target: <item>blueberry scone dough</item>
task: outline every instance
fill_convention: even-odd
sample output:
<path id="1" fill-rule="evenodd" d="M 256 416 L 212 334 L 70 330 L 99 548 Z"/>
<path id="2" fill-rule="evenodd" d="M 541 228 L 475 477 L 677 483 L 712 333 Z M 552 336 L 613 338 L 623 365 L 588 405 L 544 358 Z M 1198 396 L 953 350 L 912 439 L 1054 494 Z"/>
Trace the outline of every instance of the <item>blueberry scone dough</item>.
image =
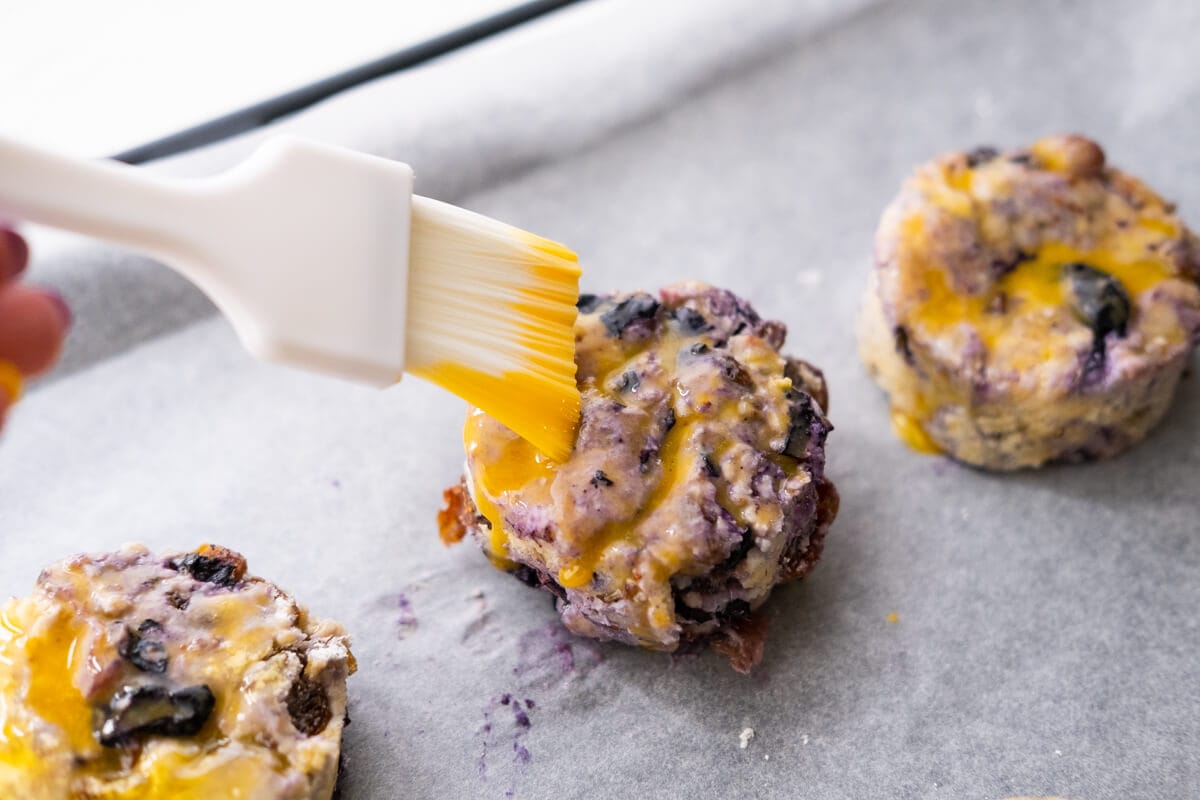
<path id="1" fill-rule="evenodd" d="M 730 657 L 735 668 L 745 672 L 761 657 L 764 627 L 756 612 L 777 584 L 803 576 L 816 563 L 838 502 L 834 487 L 824 476 L 827 394 L 821 372 L 801 361 L 780 355 L 786 332 L 782 323 L 762 320 L 748 304 L 729 292 L 698 283 L 682 283 L 663 290 L 658 298 L 641 292 L 582 297 L 576 329 L 578 381 L 583 397 L 581 423 L 572 457 L 557 465 L 480 410 L 470 410 L 465 430 L 466 472 L 463 486 L 446 494 L 451 504 L 441 519 L 452 540 L 471 530 L 493 561 L 529 584 L 552 591 L 563 623 L 576 634 L 668 651 L 705 640 Z"/>
<path id="2" fill-rule="evenodd" d="M 1003 154 L 989 148 L 948 155 L 918 168 L 883 215 L 876 241 L 876 257 L 860 322 L 860 354 L 870 373 L 889 395 L 896 433 L 919 450 L 940 451 L 969 464 L 1001 470 L 1110 457 L 1142 439 L 1165 414 L 1200 329 L 1200 243 L 1163 200 L 1137 179 L 1107 165 L 1100 146 L 1080 136 L 1058 136 Z"/>
<path id="3" fill-rule="evenodd" d="M 109 554 L 76 556 L 43 570 L 33 595 L 9 601 L 0 611 L 0 797 L 27 800 L 166 798 L 181 800 L 225 797 L 327 800 L 333 792 L 346 707 L 346 677 L 355 669 L 345 633 L 336 623 L 313 619 L 276 585 L 248 575 L 241 555 L 217 546 L 161 557 L 135 545 Z"/>

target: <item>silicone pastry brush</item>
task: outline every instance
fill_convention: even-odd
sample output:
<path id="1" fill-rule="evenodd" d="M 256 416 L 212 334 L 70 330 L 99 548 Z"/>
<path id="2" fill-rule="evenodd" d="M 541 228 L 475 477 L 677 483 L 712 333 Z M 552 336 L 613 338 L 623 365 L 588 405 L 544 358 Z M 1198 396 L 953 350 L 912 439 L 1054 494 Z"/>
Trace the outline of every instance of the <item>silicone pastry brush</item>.
<path id="1" fill-rule="evenodd" d="M 581 400 L 575 383 L 574 332 L 579 272 L 576 255 L 561 245 L 472 212 L 413 194 L 413 172 L 404 164 L 331 146 L 283 137 L 270 140 L 244 162 L 219 176 L 197 180 L 171 180 L 125 164 L 70 159 L 0 137 L 0 215 L 75 231 L 143 251 L 177 270 L 203 290 L 229 319 L 246 348 L 257 357 L 381 386 L 397 382 L 405 371 L 423 377 L 479 407 L 557 461 L 571 453 Z"/>

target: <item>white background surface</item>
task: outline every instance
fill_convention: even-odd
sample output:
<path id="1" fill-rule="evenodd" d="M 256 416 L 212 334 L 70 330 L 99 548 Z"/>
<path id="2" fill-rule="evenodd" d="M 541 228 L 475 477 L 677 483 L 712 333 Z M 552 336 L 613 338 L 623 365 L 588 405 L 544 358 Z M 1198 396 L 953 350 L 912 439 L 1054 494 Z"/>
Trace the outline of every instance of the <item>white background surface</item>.
<path id="1" fill-rule="evenodd" d="M 159 138 L 388 54 L 518 4 L 519 0 L 340 0 L 333 2 L 274 0 L 212 0 L 200 3 L 147 0 L 0 0 L 0 109 L 0 132 L 51 148 L 80 155 L 109 155 Z"/>

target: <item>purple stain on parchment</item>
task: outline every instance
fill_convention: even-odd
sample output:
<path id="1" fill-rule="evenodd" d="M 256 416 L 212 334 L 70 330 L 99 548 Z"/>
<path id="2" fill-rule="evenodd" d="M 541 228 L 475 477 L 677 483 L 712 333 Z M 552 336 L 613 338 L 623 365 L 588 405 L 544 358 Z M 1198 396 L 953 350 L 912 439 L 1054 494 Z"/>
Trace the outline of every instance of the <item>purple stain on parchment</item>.
<path id="1" fill-rule="evenodd" d="M 397 612 L 396 619 L 398 638 L 405 639 L 417 630 L 418 622 L 411 601 L 403 592 L 393 595 L 392 601 Z"/>
<path id="2" fill-rule="evenodd" d="M 402 640 L 406 639 L 415 633 L 418 627 L 418 619 L 411 601 L 405 592 L 397 592 L 378 596 L 373 603 L 375 609 L 383 613 L 395 627 L 397 639 Z"/>
<path id="3" fill-rule="evenodd" d="M 523 702 L 508 692 L 492 699 L 483 710 L 484 722 L 478 733 L 481 740 L 481 752 L 477 763 L 481 779 L 487 781 L 490 766 L 495 766 L 492 755 L 503 740 L 509 740 L 513 756 L 513 780 L 519 774 L 523 773 L 532 760 L 532 755 L 524 741 L 533 725 L 528 713 L 535 705 L 527 699 Z M 506 707 L 512 711 L 512 722 L 511 727 L 496 719 L 497 712 Z M 516 788 L 513 784 L 505 795 L 512 796 Z"/>
<path id="4" fill-rule="evenodd" d="M 552 688 L 569 679 L 583 677 L 603 661 L 603 655 L 598 645 L 590 640 L 575 637 L 558 623 L 554 622 L 526 632 L 518 641 L 518 663 L 513 669 L 514 676 L 520 681 L 522 686 L 541 689 Z"/>
<path id="5" fill-rule="evenodd" d="M 335 489 L 341 489 L 342 485 L 339 479 L 334 479 L 330 481 L 331 487 Z"/>

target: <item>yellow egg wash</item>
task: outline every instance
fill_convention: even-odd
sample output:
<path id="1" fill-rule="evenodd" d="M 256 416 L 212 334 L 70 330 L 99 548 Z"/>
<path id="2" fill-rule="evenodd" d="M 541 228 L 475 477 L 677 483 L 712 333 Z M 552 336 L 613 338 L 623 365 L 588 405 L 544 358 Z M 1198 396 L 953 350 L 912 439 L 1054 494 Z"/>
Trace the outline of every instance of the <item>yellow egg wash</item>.
<path id="1" fill-rule="evenodd" d="M 486 423 L 489 416 L 504 424 L 502 419 L 481 408 L 471 408 L 464 431 L 464 445 L 471 466 L 472 494 L 478 509 L 492 526 L 488 535 L 490 555 L 501 562 L 498 567 L 512 567 L 507 557 L 508 535 L 494 500 L 507 491 L 526 490 L 539 478 L 547 496 L 557 471 L 556 462 L 520 438 L 510 438 L 499 442 Z M 558 569 L 557 581 L 566 588 L 580 588 L 591 582 L 600 559 L 609 547 L 627 538 L 636 526 L 636 521 L 610 525 L 588 541 L 581 555 Z M 665 436 L 659 455 L 663 477 L 645 504 L 638 521 L 666 495 L 677 469 L 679 425 Z M 604 354 L 592 364 L 595 371 L 589 380 L 592 385 L 603 385 L 609 374 L 635 358 L 652 343 L 648 342 L 631 353 L 622 351 L 618 345 L 613 348 L 615 352 Z M 682 340 L 674 335 L 660 342 L 664 361 L 677 357 Z"/>
<path id="2" fill-rule="evenodd" d="M 556 472 L 555 463 L 531 443 L 513 434 L 506 437 L 498 437 L 488 430 L 488 414 L 480 408 L 470 408 L 464 431 L 464 449 L 472 466 L 473 498 L 478 510 L 490 523 L 488 547 L 490 556 L 503 568 L 512 565 L 507 556 L 508 535 L 494 500 L 506 492 L 526 487 L 541 478 L 547 492 Z"/>
<path id="3" fill-rule="evenodd" d="M 38 625 L 38 610 L 30 603 L 11 601 L 0 612 L 0 697 L 17 697 L 22 685 L 24 700 L 30 711 L 52 726 L 71 748 L 86 755 L 100 755 L 100 748 L 92 734 L 91 709 L 75 682 L 75 675 L 87 653 L 81 643 L 85 632 L 62 609 Z M 43 768 L 54 769 L 55 765 L 44 763 L 37 749 L 25 710 L 19 706 L 6 705 L 0 698 L 0 763 L 4 769 L 16 770 L 35 782 L 43 773 Z"/>
<path id="4" fill-rule="evenodd" d="M 550 486 L 557 473 L 557 464 L 531 443 L 515 436 L 500 437 L 488 423 L 489 416 L 504 424 L 504 420 L 482 408 L 471 408 L 464 430 L 464 445 L 471 468 L 472 495 L 478 510 L 492 525 L 487 537 L 490 555 L 503 568 L 512 566 L 507 556 L 508 535 L 495 502 L 505 492 L 520 490 L 528 491 L 535 481 L 540 481 L 547 499 Z M 566 588 L 580 588 L 592 581 L 597 563 L 607 548 L 623 539 L 633 524 L 610 526 L 589 541 L 584 553 L 559 569 L 557 579 Z M 668 433 L 659 453 L 664 477 L 645 507 L 654 509 L 653 497 L 667 494 L 668 473 L 673 475 L 676 469 L 676 455 L 668 449 L 672 442 L 679 442 L 678 429 Z M 609 374 L 645 349 L 639 348 L 632 354 L 607 358 L 591 382 L 601 386 Z M 664 357 L 676 358 L 681 342 L 676 336 L 664 343 Z"/>
<path id="5" fill-rule="evenodd" d="M 75 621 L 69 607 L 27 599 L 10 602 L 0 613 L 0 784 L 10 769 L 27 785 L 36 785 L 42 778 L 70 788 L 67 794 L 47 789 L 46 797 L 101 798 L 116 800 L 157 797 L 203 800 L 218 797 L 257 799 L 271 784 L 271 777 L 287 765 L 252 741 L 241 747 L 234 737 L 243 708 L 240 684 L 248 666 L 291 642 L 276 640 L 272 632 L 272 598 L 265 582 L 244 593 L 193 596 L 189 612 L 211 615 L 213 641 L 195 640 L 185 647 L 218 648 L 220 657 L 205 660 L 205 670 L 180 668 L 187 655 L 179 650 L 170 654 L 177 684 L 208 684 L 218 701 L 208 721 L 199 734 L 185 738 L 155 737 L 146 740 L 132 767 L 124 767 L 120 749 L 100 746 L 93 732 L 94 704 L 104 701 L 104 693 L 89 701 L 80 689 L 81 676 L 96 675 L 115 654 L 111 645 L 96 641 L 88 629 Z M 37 746 L 48 729 L 66 739 L 62 759 L 49 760 Z M 83 791 L 83 781 L 102 776 L 108 781 L 104 789 Z"/>
<path id="6" fill-rule="evenodd" d="M 640 544 L 635 537 L 639 526 L 657 509 L 662 505 L 665 498 L 672 494 L 694 469 L 697 456 L 695 452 L 686 446 L 691 442 L 688 423 L 683 419 L 667 434 L 659 451 L 661 475 L 635 517 L 631 520 L 621 520 L 610 524 L 588 541 L 580 556 L 560 569 L 558 575 L 560 584 L 567 588 L 578 588 L 590 583 L 606 551 L 614 545 L 621 543 Z"/>
<path id="7" fill-rule="evenodd" d="M 660 519 L 656 515 L 674 497 L 682 497 L 686 483 L 707 468 L 718 468 L 728 459 L 736 461 L 739 448 L 753 452 L 770 451 L 769 444 L 720 441 L 710 447 L 704 439 L 704 420 L 719 419 L 730 426 L 744 419 L 765 419 L 764 427 L 785 437 L 789 424 L 787 395 L 793 382 L 783 376 L 784 362 L 780 354 L 760 340 L 737 347 L 736 358 L 766 389 L 767 400 L 719 393 L 703 370 L 684 379 L 688 362 L 683 347 L 712 344 L 702 335 L 685 337 L 670 329 L 635 344 L 596 331 L 582 331 L 578 355 L 582 387 L 602 390 L 606 403 L 618 399 L 609 388 L 631 369 L 666 392 L 676 423 L 663 435 L 651 466 L 641 477 L 640 501 L 622 518 L 615 518 L 593 531 L 563 530 L 563 518 L 557 520 L 561 540 L 577 544 L 575 556 L 549 563 L 558 583 L 566 589 L 583 589 L 603 575 L 601 595 L 613 601 L 625 596 L 634 599 L 639 619 L 627 620 L 631 633 L 651 642 L 676 623 L 670 579 L 695 557 L 671 536 L 671 513 Z M 550 507 L 555 505 L 550 493 L 562 467 L 530 444 L 496 424 L 483 409 L 470 410 L 464 430 L 470 490 L 478 511 L 492 524 L 486 541 L 491 557 L 503 567 L 513 568 L 510 536 L 499 511 L 499 503 L 508 492 L 519 493 L 523 502 Z M 716 501 L 742 525 L 765 527 L 779 522 L 781 509 L 731 500 L 728 481 L 718 480 Z M 775 460 L 789 477 L 796 472 L 798 461 L 780 456 Z M 712 466 L 702 463 L 707 454 Z"/>
<path id="8" fill-rule="evenodd" d="M 897 322 L 920 341 L 958 342 L 957 349 L 973 334 L 986 350 L 988 375 L 1017 376 L 1078 356 L 1080 344 L 1066 333 L 1078 329 L 1070 310 L 1070 283 L 1064 265 L 1079 262 L 1118 279 L 1136 308 L 1139 296 L 1177 275 L 1175 266 L 1164 252 L 1168 243 L 1181 235 L 1180 225 L 1161 208 L 1136 209 L 1110 194 L 1108 213 L 1123 222 L 1106 226 L 1086 249 L 1055 241 L 1046 241 L 1027 259 L 973 295 L 957 290 L 936 253 L 937 245 L 922 209 L 910 212 L 899 225 L 900 293 L 917 301 L 898 312 Z M 926 453 L 941 452 L 925 427 L 944 403 L 971 405 L 971 391 L 952 376 L 926 364 L 920 383 L 906 380 L 907 390 L 892 391 L 891 422 L 896 435 L 914 450 Z M 916 185 L 934 207 L 955 217 L 974 219 L 983 212 L 972 192 L 995 192 L 1004 182 L 991 164 L 972 169 L 961 162 L 948 162 L 932 172 L 919 173 Z M 1161 344 L 1178 344 L 1181 334 L 1179 325 L 1167 325 L 1158 320 L 1145 320 L 1148 336 L 1162 333 Z M 1032 148 L 1047 169 L 1062 171 L 1066 162 L 1057 148 Z"/>
<path id="9" fill-rule="evenodd" d="M 894 405 L 890 411 L 890 417 L 893 430 L 897 437 L 916 452 L 928 454 L 938 454 L 942 452 L 940 447 L 936 444 L 925 430 L 919 417 L 902 411 Z"/>
<path id="10" fill-rule="evenodd" d="M 409 303 L 411 342 L 407 345 L 408 371 L 438 385 L 488 413 L 554 459 L 565 460 L 571 452 L 580 412 L 580 396 L 576 381 L 574 328 L 580 271 L 575 253 L 557 243 L 513 228 L 511 234 L 525 244 L 524 256 L 505 259 L 500 273 L 471 276 L 478 285 L 437 288 L 443 293 L 461 287 L 460 308 L 445 308 L 446 303 L 424 302 Z M 422 298 L 425 286 L 410 286 L 414 298 Z M 485 363 L 481 363 L 481 353 L 489 354 Z M 447 350 L 453 340 L 463 341 Z"/>
<path id="11" fill-rule="evenodd" d="M 569 455 L 578 423 L 580 404 L 579 392 L 572 381 L 569 386 L 541 375 L 524 372 L 510 372 L 495 376 L 461 364 L 444 363 L 415 369 L 414 373 L 446 389 L 476 407 L 481 408 L 511 429 L 520 432 L 533 446 L 555 458 L 564 459 Z"/>

